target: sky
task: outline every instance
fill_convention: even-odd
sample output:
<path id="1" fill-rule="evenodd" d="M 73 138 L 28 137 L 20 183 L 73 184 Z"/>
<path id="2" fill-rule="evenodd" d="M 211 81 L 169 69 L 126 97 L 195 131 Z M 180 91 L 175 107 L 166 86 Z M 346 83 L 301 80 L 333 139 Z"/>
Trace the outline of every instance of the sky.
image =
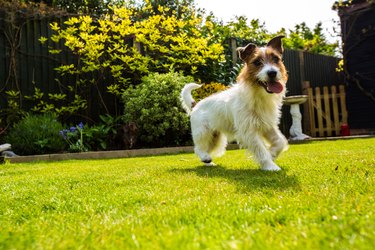
<path id="1" fill-rule="evenodd" d="M 330 9 L 336 0 L 221 0 L 194 0 L 198 7 L 206 9 L 209 12 L 213 12 L 215 16 L 221 19 L 225 22 L 228 22 L 236 16 L 246 15 L 250 20 L 252 19 L 258 19 L 263 22 L 265 22 L 266 28 L 269 32 L 276 32 L 284 27 L 287 31 L 294 28 L 295 25 L 304 22 L 311 28 L 314 28 L 318 22 L 322 22 L 325 33 L 328 40 L 336 39 L 331 36 L 333 28 L 338 26 L 331 19 L 338 21 L 339 19 L 337 12 Z"/>

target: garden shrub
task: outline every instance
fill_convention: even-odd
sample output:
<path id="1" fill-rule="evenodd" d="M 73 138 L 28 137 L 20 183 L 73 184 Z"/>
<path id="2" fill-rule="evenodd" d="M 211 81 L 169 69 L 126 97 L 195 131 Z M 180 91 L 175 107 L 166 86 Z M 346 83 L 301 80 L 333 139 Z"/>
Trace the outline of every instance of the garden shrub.
<path id="1" fill-rule="evenodd" d="M 121 142 L 121 135 L 118 134 L 120 130 L 123 125 L 122 116 L 115 117 L 108 114 L 104 115 L 100 115 L 100 123 L 90 127 L 86 126 L 84 130 L 83 129 L 86 144 L 89 150 L 97 151 L 102 150 L 119 149 L 124 147 Z"/>
<path id="2" fill-rule="evenodd" d="M 22 120 L 13 127 L 10 130 L 6 137 L 6 142 L 12 144 L 12 149 L 16 154 L 21 155 L 43 154 L 60 152 L 64 149 L 65 145 L 64 141 L 59 135 L 59 133 L 63 128 L 62 124 L 56 120 L 55 116 L 48 114 L 44 114 L 42 115 L 28 115 Z"/>
<path id="3" fill-rule="evenodd" d="M 135 122 L 138 128 L 138 142 L 143 146 L 172 146 L 186 144 L 190 137 L 189 121 L 188 117 L 181 107 L 179 96 L 184 84 L 193 81 L 193 79 L 174 72 L 164 74 L 154 73 L 147 76 L 142 79 L 142 83 L 125 91 L 123 95 L 124 109 L 124 119 L 126 123 Z"/>

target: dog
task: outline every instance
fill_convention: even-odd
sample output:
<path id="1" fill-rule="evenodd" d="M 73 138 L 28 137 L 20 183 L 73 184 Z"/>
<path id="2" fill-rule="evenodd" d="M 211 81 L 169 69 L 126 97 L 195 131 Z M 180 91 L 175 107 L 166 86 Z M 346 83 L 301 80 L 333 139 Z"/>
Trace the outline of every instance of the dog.
<path id="1" fill-rule="evenodd" d="M 251 151 L 255 159 L 260 165 L 260 170 L 271 171 L 278 171 L 282 169 L 274 161 L 279 155 L 288 148 L 288 141 L 280 131 L 278 126 L 281 115 L 282 102 L 286 92 L 286 83 L 288 79 L 287 71 L 282 61 L 283 49 L 282 41 L 283 35 L 272 38 L 263 48 L 251 43 L 237 49 L 239 58 L 244 62 L 244 66 L 237 78 L 237 83 L 228 89 L 210 96 L 196 103 L 190 92 L 202 86 L 193 82 L 185 85 L 180 94 L 182 106 L 190 117 L 191 128 L 194 145 L 194 151 L 206 166 L 215 166 L 211 158 L 222 156 L 225 152 L 228 141 L 234 141 Z"/>

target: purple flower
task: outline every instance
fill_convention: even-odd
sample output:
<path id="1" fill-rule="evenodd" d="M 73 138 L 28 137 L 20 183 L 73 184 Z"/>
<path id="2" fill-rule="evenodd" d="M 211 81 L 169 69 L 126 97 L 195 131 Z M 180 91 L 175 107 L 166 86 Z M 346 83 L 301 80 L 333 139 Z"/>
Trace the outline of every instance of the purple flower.
<path id="1" fill-rule="evenodd" d="M 84 125 L 81 121 L 78 125 L 79 128 L 82 129 L 84 128 Z"/>
<path id="2" fill-rule="evenodd" d="M 67 134 L 68 130 L 64 129 L 64 130 L 59 131 L 59 135 L 62 136 L 62 137 L 65 141 L 67 138 Z"/>
<path id="3" fill-rule="evenodd" d="M 73 127 L 70 127 L 70 132 L 74 133 L 77 129 L 75 126 L 71 126 Z"/>

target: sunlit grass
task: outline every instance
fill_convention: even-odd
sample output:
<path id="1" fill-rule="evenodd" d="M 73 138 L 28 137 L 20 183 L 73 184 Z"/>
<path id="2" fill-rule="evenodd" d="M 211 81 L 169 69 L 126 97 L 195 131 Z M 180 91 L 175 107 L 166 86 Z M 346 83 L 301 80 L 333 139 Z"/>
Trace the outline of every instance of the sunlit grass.
<path id="1" fill-rule="evenodd" d="M 46 163 L 8 164 L 0 166 L 0 249 L 160 249 L 327 249 L 370 249 L 375 247 L 375 139 L 355 139 L 349 140 L 317 142 L 294 145 L 276 161 L 284 170 L 280 172 L 262 172 L 243 150 L 229 151 L 224 157 L 215 160 L 217 167 L 203 167 L 195 155 L 190 154 L 106 160 L 80 160 Z"/>

